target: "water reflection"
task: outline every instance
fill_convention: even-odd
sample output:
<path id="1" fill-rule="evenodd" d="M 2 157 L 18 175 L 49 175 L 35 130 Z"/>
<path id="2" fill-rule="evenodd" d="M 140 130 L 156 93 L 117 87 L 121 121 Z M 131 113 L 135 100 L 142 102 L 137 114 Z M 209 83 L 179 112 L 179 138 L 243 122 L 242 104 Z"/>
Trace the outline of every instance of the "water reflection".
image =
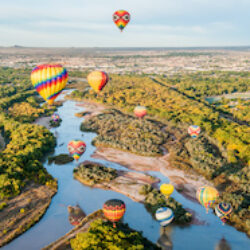
<path id="1" fill-rule="evenodd" d="M 231 246 L 230 245 L 226 240 L 224 237 L 218 242 L 219 243 L 215 246 L 215 250 L 231 250 Z"/>
<path id="2" fill-rule="evenodd" d="M 171 250 L 173 249 L 173 245 L 171 237 L 172 231 L 172 226 L 169 226 L 165 227 L 161 227 L 160 230 L 160 236 L 158 240 L 157 241 L 157 246 L 161 247 L 161 249 L 166 250 Z"/>

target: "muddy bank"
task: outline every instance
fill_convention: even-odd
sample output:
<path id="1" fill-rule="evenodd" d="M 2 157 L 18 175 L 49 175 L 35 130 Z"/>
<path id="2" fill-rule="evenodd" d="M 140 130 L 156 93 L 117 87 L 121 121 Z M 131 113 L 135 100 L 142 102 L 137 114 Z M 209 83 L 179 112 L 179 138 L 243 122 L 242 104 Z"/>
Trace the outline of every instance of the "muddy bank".
<path id="1" fill-rule="evenodd" d="M 110 148 L 101 147 L 97 147 L 97 149 L 92 156 L 93 158 L 105 160 L 115 162 L 124 166 L 130 169 L 138 171 L 159 171 L 170 179 L 170 181 L 180 193 L 182 193 L 184 196 L 193 201 L 197 201 L 196 198 L 196 192 L 197 188 L 203 185 L 214 185 L 209 182 L 203 177 L 193 174 L 187 174 L 182 170 L 171 167 L 168 161 L 170 156 L 167 154 L 163 156 L 159 157 L 149 157 L 141 156 L 127 152 L 116 149 Z"/>
<path id="2" fill-rule="evenodd" d="M 91 214 L 90 214 L 81 221 L 79 225 L 74 228 L 66 234 L 54 242 L 53 242 L 44 248 L 42 249 L 45 250 L 61 250 L 72 249 L 70 244 L 70 240 L 73 238 L 75 238 L 78 233 L 86 232 L 88 229 L 90 225 L 90 223 L 99 218 L 104 218 L 102 211 L 103 210 L 98 210 Z"/>
<path id="3" fill-rule="evenodd" d="M 83 116 L 85 120 L 102 113 L 104 110 L 108 108 L 108 107 L 101 104 L 89 101 L 85 101 L 81 103 L 77 103 L 76 106 L 79 106 L 84 108 L 84 112 L 78 113 L 75 115 L 80 117 L 81 113 L 86 114 Z"/>
<path id="4" fill-rule="evenodd" d="M 125 195 L 133 200 L 137 202 L 144 202 L 145 199 L 145 195 L 140 194 L 140 188 L 146 184 L 150 184 L 153 185 L 159 182 L 159 179 L 152 177 L 152 176 L 141 173 L 128 172 L 122 171 L 118 171 L 118 175 L 115 179 L 108 182 L 104 182 L 91 185 L 83 179 L 76 175 L 74 175 L 75 178 L 83 184 L 95 188 L 99 188 L 107 190 L 114 190 L 112 191 L 118 192 Z"/>
<path id="5" fill-rule="evenodd" d="M 0 247 L 2 246 L 27 230 L 41 218 L 46 211 L 51 202 L 52 198 L 56 192 L 56 191 L 44 185 L 34 184 L 34 183 L 27 186 L 20 195 L 7 201 L 5 201 L 7 205 L 0 213 Z"/>
<path id="6" fill-rule="evenodd" d="M 48 129 L 52 128 L 50 127 L 50 123 L 51 117 L 41 117 L 37 119 L 32 123 L 34 124 L 41 125 L 47 128 Z"/>

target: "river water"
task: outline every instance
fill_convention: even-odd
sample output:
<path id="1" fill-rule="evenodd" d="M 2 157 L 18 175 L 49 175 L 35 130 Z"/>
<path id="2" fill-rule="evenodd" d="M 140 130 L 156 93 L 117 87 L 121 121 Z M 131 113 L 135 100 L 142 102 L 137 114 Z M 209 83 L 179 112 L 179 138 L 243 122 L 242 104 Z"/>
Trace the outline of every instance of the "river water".
<path id="1" fill-rule="evenodd" d="M 230 245 L 231 249 L 242 250 L 250 249 L 250 240 L 245 234 L 227 225 L 223 226 L 220 220 L 210 211 L 206 214 L 205 209 L 200 205 L 187 199 L 176 191 L 171 195 L 178 201 L 182 203 L 184 207 L 194 210 L 200 219 L 205 221 L 205 225 L 192 225 L 184 227 L 183 226 L 171 225 L 167 228 L 167 237 L 161 237 L 162 230 L 160 226 L 145 209 L 144 205 L 133 201 L 124 195 L 113 191 L 92 188 L 85 186 L 73 179 L 73 169 L 78 165 L 74 162 L 63 165 L 48 164 L 47 159 L 44 164 L 50 174 L 58 180 L 58 192 L 53 198 L 50 206 L 41 220 L 26 232 L 1 249 L 6 250 L 33 250 L 40 249 L 62 236 L 74 227 L 68 221 L 67 206 L 79 204 L 86 214 L 93 212 L 101 208 L 104 202 L 109 199 L 114 198 L 122 199 L 126 204 L 127 209 L 124 218 L 124 222 L 128 223 L 130 227 L 143 232 L 143 235 L 153 242 L 157 242 L 160 238 L 173 245 L 173 249 L 180 250 L 209 250 L 214 249 L 221 239 L 224 237 Z M 58 108 L 58 112 L 62 120 L 61 127 L 50 129 L 57 137 L 57 145 L 53 154 L 56 155 L 63 153 L 67 153 L 67 143 L 73 139 L 82 139 L 87 145 L 86 151 L 79 161 L 89 160 L 101 163 L 107 166 L 122 170 L 128 171 L 128 169 L 118 164 L 102 160 L 93 159 L 91 156 L 96 149 L 91 143 L 96 134 L 94 133 L 80 131 L 80 125 L 84 118 L 76 118 L 74 114 L 78 112 L 83 111 L 82 107 L 76 106 L 77 102 L 66 100 L 62 106 Z M 158 172 L 149 171 L 148 173 L 159 178 L 163 182 L 169 182 L 168 178 Z M 63 98 L 62 94 L 58 99 Z"/>

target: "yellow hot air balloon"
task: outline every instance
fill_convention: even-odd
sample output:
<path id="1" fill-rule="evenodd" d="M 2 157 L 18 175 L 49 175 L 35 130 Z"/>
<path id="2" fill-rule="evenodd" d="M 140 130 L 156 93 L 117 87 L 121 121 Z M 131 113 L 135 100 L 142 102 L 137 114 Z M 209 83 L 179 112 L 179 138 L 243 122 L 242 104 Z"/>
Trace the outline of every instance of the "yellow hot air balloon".
<path id="1" fill-rule="evenodd" d="M 31 73 L 31 80 L 33 85 L 36 89 L 39 94 L 43 97 L 45 101 L 47 101 L 49 105 L 52 105 L 57 96 L 60 94 L 67 84 L 68 76 L 66 69 L 61 66 L 63 65 L 55 64 L 42 64 L 44 65 L 39 65 L 34 68 Z"/>
<path id="2" fill-rule="evenodd" d="M 108 75 L 105 72 L 101 71 L 93 71 L 87 76 L 87 80 L 89 84 L 93 89 L 94 91 L 98 93 L 99 92 L 104 88 L 107 83 L 109 79 Z"/>
<path id="3" fill-rule="evenodd" d="M 218 191 L 214 188 L 210 186 L 203 186 L 198 189 L 196 193 L 196 196 L 199 202 L 206 208 L 206 212 L 208 213 L 208 210 L 210 206 L 214 203 L 219 196 L 219 195 Z"/>
<path id="4" fill-rule="evenodd" d="M 174 186 L 171 184 L 165 184 L 165 183 L 161 185 L 160 188 L 161 193 L 168 199 L 171 194 L 172 194 L 174 190 Z"/>

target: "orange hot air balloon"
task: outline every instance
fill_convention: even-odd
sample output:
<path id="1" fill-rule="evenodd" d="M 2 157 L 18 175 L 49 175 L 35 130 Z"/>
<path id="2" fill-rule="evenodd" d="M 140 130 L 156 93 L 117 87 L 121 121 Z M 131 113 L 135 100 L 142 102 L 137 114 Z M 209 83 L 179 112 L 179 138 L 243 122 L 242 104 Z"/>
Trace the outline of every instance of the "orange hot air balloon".
<path id="1" fill-rule="evenodd" d="M 68 79 L 68 75 L 66 69 L 61 66 L 63 65 L 57 64 L 42 64 L 44 65 L 39 65 L 34 68 L 31 73 L 31 80 L 33 85 L 36 89 L 39 94 L 43 97 L 45 101 L 47 101 L 49 105 L 52 105 L 57 96 L 60 94 L 65 87 L 67 83 Z"/>
<path id="2" fill-rule="evenodd" d="M 108 82 L 109 81 L 109 77 L 108 77 L 107 73 L 106 73 L 102 71 L 93 71 L 87 76 L 87 80 L 89 84 L 93 89 L 94 91 L 98 93 L 99 92 L 103 89 Z"/>
<path id="3" fill-rule="evenodd" d="M 115 222 L 118 222 L 123 216 L 126 210 L 126 206 L 124 202 L 122 200 L 116 199 L 112 199 L 107 201 L 106 201 L 103 206 L 103 212 L 105 216 L 109 221 L 113 222 L 113 226 L 116 227 Z"/>

